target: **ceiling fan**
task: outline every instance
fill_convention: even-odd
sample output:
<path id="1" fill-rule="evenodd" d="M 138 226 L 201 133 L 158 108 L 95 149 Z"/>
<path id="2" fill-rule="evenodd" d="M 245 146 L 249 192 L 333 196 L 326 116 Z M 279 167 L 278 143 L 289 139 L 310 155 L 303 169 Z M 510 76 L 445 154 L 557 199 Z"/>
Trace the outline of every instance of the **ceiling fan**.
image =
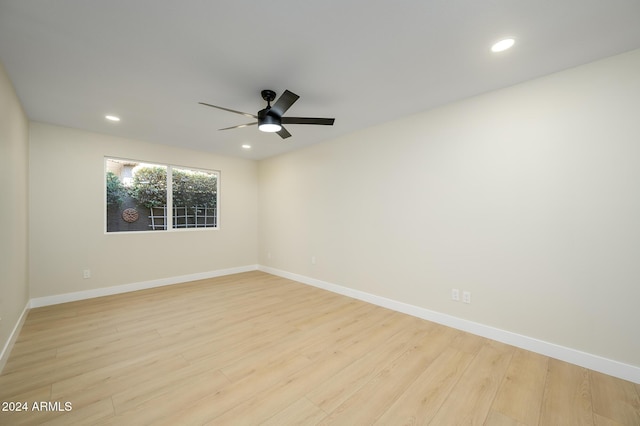
<path id="1" fill-rule="evenodd" d="M 256 119 L 258 121 L 220 129 L 218 130 L 227 130 L 241 128 L 253 125 L 258 125 L 259 130 L 266 132 L 274 132 L 284 139 L 292 136 L 283 126 L 283 124 L 301 124 L 324 125 L 334 125 L 335 118 L 286 117 L 282 116 L 300 97 L 287 89 L 273 105 L 270 103 L 276 99 L 276 93 L 271 90 L 261 90 L 261 97 L 267 102 L 267 107 L 259 111 L 257 115 L 238 111 L 202 102 L 199 102 L 199 104 L 239 114 Z"/>

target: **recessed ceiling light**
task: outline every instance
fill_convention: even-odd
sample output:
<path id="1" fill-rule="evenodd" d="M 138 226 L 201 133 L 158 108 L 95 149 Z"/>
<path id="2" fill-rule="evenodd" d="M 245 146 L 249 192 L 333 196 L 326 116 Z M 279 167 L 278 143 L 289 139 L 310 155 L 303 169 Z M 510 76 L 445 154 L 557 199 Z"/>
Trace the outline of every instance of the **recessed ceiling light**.
<path id="1" fill-rule="evenodd" d="M 112 115 L 106 115 L 105 118 L 106 119 L 110 121 L 116 122 L 120 121 L 120 118 L 116 116 Z"/>
<path id="2" fill-rule="evenodd" d="M 510 48 L 515 44 L 515 40 L 512 38 L 507 38 L 502 40 L 501 40 L 492 45 L 491 50 L 491 51 L 496 53 L 504 51 Z"/>
<path id="3" fill-rule="evenodd" d="M 242 147 L 243 149 L 247 150 L 251 149 L 251 145 L 247 144 L 243 144 Z"/>

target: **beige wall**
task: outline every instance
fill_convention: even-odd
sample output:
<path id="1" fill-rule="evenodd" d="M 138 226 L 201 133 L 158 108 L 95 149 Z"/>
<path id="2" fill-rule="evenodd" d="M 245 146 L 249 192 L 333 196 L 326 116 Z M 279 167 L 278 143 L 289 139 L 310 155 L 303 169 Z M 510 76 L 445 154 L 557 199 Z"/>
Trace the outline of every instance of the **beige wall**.
<path id="1" fill-rule="evenodd" d="M 28 122 L 12 85 L 1 62 L 0 64 L 0 227 L 0 291 L 0 351 L 2 351 L 28 302 L 29 298 L 28 291 L 28 214 Z M 0 371 L 2 366 L 0 361 Z"/>
<path id="2" fill-rule="evenodd" d="M 259 163 L 259 232 L 260 264 L 336 284 L 630 364 L 640 367 L 640 284 L 640 51 L 634 51 L 355 133 L 345 137 Z M 452 287 L 472 292 L 471 305 L 449 300 Z"/>
<path id="3" fill-rule="evenodd" d="M 113 286 L 215 271 L 224 269 L 255 265 L 257 260 L 257 163 L 253 161 L 223 157 L 166 146 L 102 135 L 79 130 L 31 122 L 30 128 L 30 297 L 34 298 Z M 104 234 L 104 156 L 110 156 L 208 169 L 220 170 L 220 229 L 174 232 Z M 90 268 L 91 278 L 84 280 L 82 270 Z"/>

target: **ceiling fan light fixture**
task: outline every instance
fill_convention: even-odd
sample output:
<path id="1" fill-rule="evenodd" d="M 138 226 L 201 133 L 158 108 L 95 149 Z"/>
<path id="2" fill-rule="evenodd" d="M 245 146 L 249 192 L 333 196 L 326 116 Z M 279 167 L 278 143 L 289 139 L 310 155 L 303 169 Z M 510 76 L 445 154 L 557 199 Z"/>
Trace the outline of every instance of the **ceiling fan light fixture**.
<path id="1" fill-rule="evenodd" d="M 272 133 L 280 131 L 282 127 L 278 118 L 268 114 L 264 114 L 264 116 L 260 118 L 260 122 L 258 126 L 259 130 L 266 132 Z"/>
<path id="2" fill-rule="evenodd" d="M 281 126 L 282 125 L 265 123 L 258 126 L 260 131 L 272 133 L 277 132 L 281 130 Z"/>

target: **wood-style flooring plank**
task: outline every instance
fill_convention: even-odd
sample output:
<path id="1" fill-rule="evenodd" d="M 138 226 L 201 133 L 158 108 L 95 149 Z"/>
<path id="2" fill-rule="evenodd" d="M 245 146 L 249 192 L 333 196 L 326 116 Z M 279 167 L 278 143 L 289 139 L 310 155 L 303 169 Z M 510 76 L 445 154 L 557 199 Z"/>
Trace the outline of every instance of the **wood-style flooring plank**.
<path id="1" fill-rule="evenodd" d="M 414 339 L 419 339 L 425 336 L 431 329 L 417 326 L 411 327 L 404 325 L 394 333 L 390 333 L 384 344 L 378 344 L 356 357 L 335 375 L 327 377 L 306 394 L 307 398 L 328 413 L 335 410 L 374 377 L 382 371 L 389 363 L 402 355 L 413 343 Z"/>
<path id="2" fill-rule="evenodd" d="M 531 423 L 527 424 L 519 422 L 514 419 L 494 410 L 491 410 L 484 424 L 486 426 L 526 426 L 537 425 L 537 423 Z"/>
<path id="3" fill-rule="evenodd" d="M 394 402 L 375 423 L 380 425 L 401 424 L 427 424 L 431 421 L 446 398 L 472 360 L 474 355 L 446 346 L 434 361 L 430 363 L 416 379 Z"/>
<path id="4" fill-rule="evenodd" d="M 549 359 L 548 370 L 543 400 L 540 424 L 561 425 L 572 425 L 581 426 L 592 425 L 594 421 L 592 406 L 592 399 L 589 375 L 589 370 L 559 360 Z"/>
<path id="5" fill-rule="evenodd" d="M 593 406 L 593 412 L 600 416 L 625 425 L 640 425 L 640 396 L 636 390 L 636 386 L 633 383 L 613 378 L 604 374 L 596 372 L 590 372 Z"/>
<path id="6" fill-rule="evenodd" d="M 296 355 L 282 361 L 277 370 L 263 366 L 258 367 L 254 373 L 250 376 L 235 382 L 231 382 L 210 393 L 201 399 L 193 399 L 186 401 L 181 410 L 177 410 L 171 413 L 167 413 L 159 424 L 173 425 L 180 424 L 205 424 L 223 415 L 227 412 L 242 404 L 250 404 L 257 395 L 271 395 L 273 392 L 264 392 L 280 383 L 287 376 L 311 364 L 310 360 L 300 355 Z M 249 410 L 242 412 L 236 422 L 242 422 L 255 416 L 254 412 Z M 122 419 L 128 419 L 129 415 L 125 412 Z"/>
<path id="7" fill-rule="evenodd" d="M 453 418 L 456 424 L 482 425 L 487 417 L 496 394 L 506 372 L 512 356 L 514 348 L 500 343 L 487 340 L 466 369 L 443 403 L 433 419 L 432 424 L 448 424 Z"/>
<path id="8" fill-rule="evenodd" d="M 492 410 L 523 424 L 538 425 L 548 365 L 548 358 L 544 356 L 520 349 L 515 350 L 506 374 L 493 403 Z"/>
<path id="9" fill-rule="evenodd" d="M 206 425 L 237 425 L 240 418 L 246 425 L 259 424 L 268 420 L 284 410 L 301 395 L 303 395 L 327 377 L 332 377 L 349 361 L 348 357 L 339 352 L 327 352 L 317 361 L 311 362 L 299 369 L 288 374 L 268 387 L 218 416 L 207 418 Z"/>
<path id="10" fill-rule="evenodd" d="M 310 425 L 317 424 L 322 418 L 326 417 L 326 413 L 317 406 L 304 397 L 302 397 L 260 424 L 262 426 L 302 425 Z"/>
<path id="11" fill-rule="evenodd" d="M 422 373 L 426 367 L 433 362 L 446 347 L 447 343 L 446 339 L 439 340 L 429 333 L 425 333 L 421 338 L 413 340 L 413 344 L 408 347 L 403 353 L 388 364 L 377 374 L 368 381 L 349 398 L 331 412 L 328 418 L 320 424 L 340 424 L 345 422 L 349 424 L 373 424 L 394 402 L 398 397 L 406 391 Z M 368 410 L 362 410 L 362 406 L 367 406 Z"/>
<path id="12" fill-rule="evenodd" d="M 185 414 L 184 418 L 179 416 L 173 425 L 184 424 L 197 424 L 184 422 L 188 409 L 193 403 L 205 399 L 210 395 L 219 393 L 228 382 L 225 376 L 217 370 L 204 374 L 200 374 L 178 383 L 171 383 L 166 386 L 157 388 L 147 394 L 142 394 L 140 398 L 132 401 L 130 399 L 119 401 L 119 395 L 114 395 L 113 402 L 116 414 L 112 417 L 103 419 L 99 424 L 105 424 L 117 426 L 121 425 L 156 424 L 165 424 L 166 419 L 179 413 Z"/>

